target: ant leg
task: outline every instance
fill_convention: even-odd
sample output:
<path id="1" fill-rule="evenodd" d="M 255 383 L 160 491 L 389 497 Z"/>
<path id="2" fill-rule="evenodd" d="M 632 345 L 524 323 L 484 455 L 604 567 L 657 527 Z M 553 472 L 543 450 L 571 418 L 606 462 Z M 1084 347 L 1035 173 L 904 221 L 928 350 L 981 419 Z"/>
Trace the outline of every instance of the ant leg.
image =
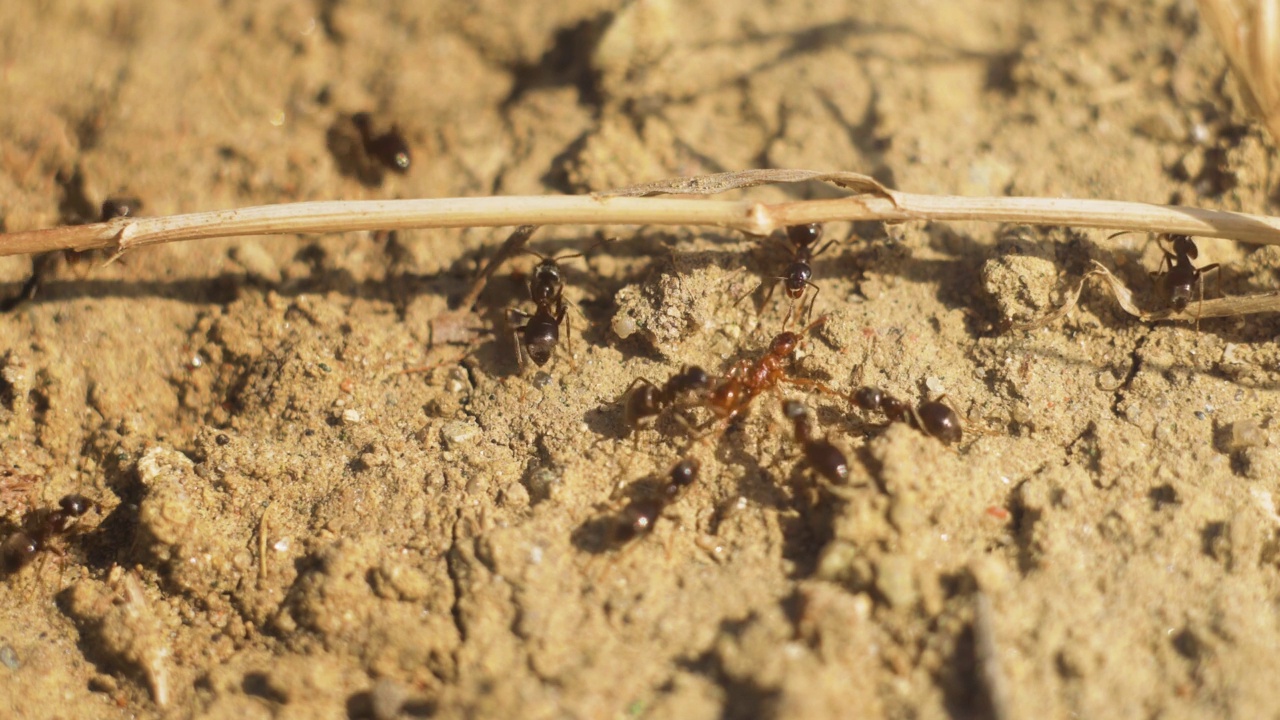
<path id="1" fill-rule="evenodd" d="M 804 378 L 783 377 L 779 379 L 780 382 L 789 385 L 802 388 L 832 397 L 844 400 L 848 400 L 848 396 L 837 391 L 820 381 Z"/>
<path id="2" fill-rule="evenodd" d="M 737 298 L 734 303 L 734 308 L 744 300 L 758 292 L 765 284 L 763 281 L 756 285 L 753 289 L 742 295 Z M 757 308 L 757 312 L 759 312 L 759 308 Z"/>
<path id="3" fill-rule="evenodd" d="M 809 301 L 808 308 L 803 314 L 804 322 L 808 323 L 813 311 L 817 297 L 820 292 L 820 287 L 814 283 L 806 280 L 806 286 L 813 288 L 813 295 Z"/>
<path id="4" fill-rule="evenodd" d="M 525 349 L 523 344 L 520 339 L 519 331 L 526 326 L 531 317 L 527 312 L 514 308 L 510 308 L 507 312 L 507 318 L 510 329 L 511 338 L 516 350 L 519 373 L 523 374 L 526 368 Z M 519 322 L 515 318 L 523 319 L 523 324 L 516 324 Z"/>
<path id="5" fill-rule="evenodd" d="M 557 324 L 564 322 L 566 332 L 565 336 L 566 340 L 566 348 L 569 350 L 571 362 L 573 357 L 572 348 L 572 341 L 571 320 L 567 317 L 566 308 L 566 303 L 562 301 L 558 309 L 556 320 Z"/>
<path id="6" fill-rule="evenodd" d="M 1204 298 L 1204 274 L 1211 271 L 1216 271 L 1215 276 L 1217 279 L 1219 297 L 1222 296 L 1220 263 L 1213 263 L 1197 269 L 1196 273 L 1199 293 L 1199 298 L 1197 306 L 1196 325 L 1197 332 L 1199 332 L 1202 309 Z"/>
<path id="7" fill-rule="evenodd" d="M 820 249 L 810 255 L 810 259 L 816 258 L 816 257 L 824 252 L 837 242 L 836 238 L 832 238 Z"/>

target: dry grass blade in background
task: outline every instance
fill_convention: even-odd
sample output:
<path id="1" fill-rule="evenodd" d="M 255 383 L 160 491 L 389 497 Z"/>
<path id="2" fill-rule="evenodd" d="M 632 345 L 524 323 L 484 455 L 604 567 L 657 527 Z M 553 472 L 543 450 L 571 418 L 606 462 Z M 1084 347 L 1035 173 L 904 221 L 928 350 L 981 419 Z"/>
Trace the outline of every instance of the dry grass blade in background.
<path id="1" fill-rule="evenodd" d="M 1280 0 L 1197 0 L 1201 11 L 1226 54 L 1237 78 L 1241 82 L 1243 95 L 1266 126 L 1276 144 L 1280 146 Z"/>
<path id="2" fill-rule="evenodd" d="M 67 250 L 110 249 L 118 256 L 137 248 L 160 243 L 206 238 L 269 234 L 293 234 L 442 227 L 490 227 L 535 225 L 676 225 L 721 227 L 761 236 L 786 226 L 816 222 L 873 220 L 894 223 L 914 221 L 976 221 L 1103 228 L 1233 239 L 1244 242 L 1280 245 L 1280 218 L 1209 209 L 1135 202 L 1051 197 L 971 197 L 909 193 L 888 188 L 859 173 L 769 169 L 670 179 L 596 195 L 524 196 L 317 202 L 305 202 L 160 217 L 120 217 L 106 222 L 0 234 L 0 256 Z M 847 197 L 773 203 L 651 195 L 703 195 L 766 184 L 824 181 L 858 193 Z"/>

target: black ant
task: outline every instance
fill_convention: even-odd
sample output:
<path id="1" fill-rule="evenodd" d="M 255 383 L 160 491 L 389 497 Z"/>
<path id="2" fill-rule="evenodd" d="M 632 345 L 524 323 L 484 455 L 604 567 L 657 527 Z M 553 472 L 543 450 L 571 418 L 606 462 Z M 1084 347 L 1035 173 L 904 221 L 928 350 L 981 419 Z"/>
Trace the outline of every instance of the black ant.
<path id="1" fill-rule="evenodd" d="M 686 488 L 696 482 L 700 469 L 700 463 L 694 458 L 684 458 L 674 465 L 656 495 L 636 498 L 629 501 L 612 519 L 609 541 L 612 546 L 619 547 L 627 544 L 651 532 L 657 520 L 666 508 L 678 499 Z"/>
<path id="2" fill-rule="evenodd" d="M 842 485 L 847 482 L 849 474 L 849 463 L 843 452 L 827 440 L 815 437 L 807 408 L 798 400 L 784 400 L 783 405 L 784 415 L 793 422 L 795 439 L 802 449 L 809 467 L 833 485 Z"/>
<path id="3" fill-rule="evenodd" d="M 783 326 L 788 322 L 794 309 L 794 301 L 802 301 L 806 288 L 813 288 L 814 292 L 808 305 L 808 310 L 801 312 L 806 321 L 816 302 L 820 289 L 811 279 L 813 274 L 811 264 L 815 258 L 835 243 L 834 238 L 816 252 L 813 248 L 821 238 L 823 233 L 823 226 L 817 222 L 809 224 L 790 226 L 786 228 L 786 235 L 791 244 L 792 261 L 787 267 L 783 275 L 772 278 L 765 300 L 766 305 L 772 295 L 778 281 L 783 282 L 785 292 L 793 302 Z"/>
<path id="4" fill-rule="evenodd" d="M 1161 235 L 1157 241 L 1163 254 L 1159 271 L 1150 275 L 1162 284 L 1170 305 L 1175 311 L 1180 313 L 1185 311 L 1191 299 L 1194 286 L 1199 286 L 1199 300 L 1203 304 L 1204 292 L 1203 274 L 1221 267 L 1216 263 L 1200 267 L 1195 266 L 1193 262 L 1198 256 L 1198 249 L 1195 243 L 1188 235 Z M 1161 243 L 1164 238 L 1168 239 L 1172 246 L 1172 252 Z"/>
<path id="5" fill-rule="evenodd" d="M 512 334 L 517 346 L 517 357 L 520 369 L 524 370 L 526 354 L 538 367 L 546 366 L 559 342 L 559 327 L 564 322 L 566 327 L 566 341 L 570 343 L 571 324 L 566 322 L 567 302 L 563 299 L 564 279 L 558 262 L 584 256 L 585 252 L 555 257 L 547 257 L 528 249 L 523 251 L 539 257 L 540 263 L 534 267 L 528 283 L 530 299 L 535 304 L 535 311 L 531 315 L 515 308 L 508 310 L 508 320 L 512 326 Z"/>
<path id="6" fill-rule="evenodd" d="M 709 374 L 699 366 L 685 366 L 682 370 L 674 375 L 661 387 L 644 378 L 636 378 L 626 390 L 624 405 L 624 423 L 629 430 L 636 431 L 643 420 L 657 415 L 666 409 L 673 406 L 681 397 L 709 389 L 711 382 Z"/>
<path id="7" fill-rule="evenodd" d="M 883 413 L 890 422 L 904 422 L 928 436 L 936 438 L 946 444 L 951 444 L 962 439 L 963 431 L 958 415 L 951 407 L 939 400 L 923 402 L 914 409 L 907 403 L 877 388 L 868 386 L 857 389 L 849 399 L 856 406 L 866 411 Z"/>
<path id="8" fill-rule="evenodd" d="M 12 574 L 26 566 L 46 547 L 53 538 L 66 535 L 71 531 L 77 520 L 93 507 L 92 500 L 77 494 L 71 494 L 63 497 L 59 502 L 59 510 L 40 510 L 29 512 L 24 519 L 22 528 L 10 534 L 0 546 L 0 565 L 6 574 Z"/>

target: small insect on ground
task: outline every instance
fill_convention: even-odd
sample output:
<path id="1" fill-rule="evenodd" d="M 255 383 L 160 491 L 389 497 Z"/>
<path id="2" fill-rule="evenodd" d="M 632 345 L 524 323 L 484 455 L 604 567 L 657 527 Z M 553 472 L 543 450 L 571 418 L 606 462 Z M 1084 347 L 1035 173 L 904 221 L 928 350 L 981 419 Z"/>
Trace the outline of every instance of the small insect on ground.
<path id="1" fill-rule="evenodd" d="M 628 431 L 634 434 L 639 430 L 641 423 L 676 405 L 681 399 L 692 398 L 710 388 L 711 376 L 699 366 L 685 366 L 682 370 L 670 377 L 667 382 L 660 386 L 643 377 L 634 379 L 624 394 L 624 424 Z"/>
<path id="2" fill-rule="evenodd" d="M 798 332 L 785 331 L 774 337 L 765 353 L 756 359 L 743 359 L 732 365 L 724 377 L 717 380 L 701 404 L 715 415 L 712 421 L 721 420 L 726 426 L 745 415 L 754 399 L 765 391 L 776 389 L 780 383 L 806 388 L 835 396 L 840 395 L 820 382 L 792 376 L 789 366 L 804 337 L 813 329 L 825 323 L 827 318 L 823 316 Z"/>
<path id="3" fill-rule="evenodd" d="M 1159 271 L 1150 274 L 1157 284 L 1157 288 L 1173 310 L 1180 313 L 1185 311 L 1189 304 L 1194 291 L 1198 290 L 1200 306 L 1204 305 L 1204 273 L 1220 269 L 1220 265 L 1216 263 L 1197 268 L 1193 261 L 1198 257 L 1199 252 L 1195 242 L 1187 235 L 1162 235 L 1157 238 L 1163 255 Z M 1163 243 L 1166 238 L 1172 246 L 1172 251 L 1166 248 Z M 1197 328 L 1201 317 L 1196 314 Z M 1219 284 L 1221 276 L 1219 272 Z"/>
<path id="4" fill-rule="evenodd" d="M 565 325 L 567 343 L 571 352 L 571 322 L 566 318 L 568 303 L 563 299 L 564 281 L 563 273 L 559 263 L 564 260 L 585 257 L 586 252 L 553 257 L 544 256 L 526 248 L 524 252 L 534 255 L 541 260 L 534 268 L 528 283 L 529 296 L 536 308 L 532 315 L 516 308 L 508 309 L 508 320 L 512 329 L 512 336 L 517 348 L 517 359 L 521 372 L 525 369 L 526 356 L 539 367 L 545 366 L 550 360 L 559 342 L 561 324 Z"/>
<path id="5" fill-rule="evenodd" d="M 956 412 L 941 399 L 923 402 L 914 408 L 909 404 L 875 387 L 865 386 L 856 390 L 849 398 L 850 402 L 865 411 L 883 413 L 889 422 L 903 422 L 927 435 L 948 444 L 960 441 L 963 435 L 962 425 Z"/>
<path id="6" fill-rule="evenodd" d="M 795 441 L 801 446 L 806 462 L 811 470 L 833 485 L 843 485 L 848 481 L 850 469 L 848 459 L 842 451 L 826 439 L 815 436 L 809 411 L 804 404 L 796 400 L 784 400 L 783 405 L 784 415 L 793 422 Z"/>
<path id="7" fill-rule="evenodd" d="M 60 498 L 58 510 L 44 509 L 33 510 L 27 513 L 20 528 L 9 535 L 0 546 L 0 569 L 6 574 L 15 573 L 32 562 L 43 550 L 52 549 L 52 540 L 69 536 L 76 528 L 79 518 L 86 514 L 95 504 L 83 495 L 71 494 Z"/>
<path id="8" fill-rule="evenodd" d="M 813 248 L 820 240 L 823 233 L 823 226 L 817 223 L 786 227 L 786 234 L 791 246 L 792 260 L 782 275 L 767 279 L 746 295 L 739 299 L 739 302 L 757 291 L 768 282 L 768 290 L 764 299 L 764 305 L 768 303 L 778 282 L 782 282 L 788 297 L 793 301 L 784 321 L 784 327 L 789 321 L 795 311 L 796 302 L 801 304 L 801 312 L 799 316 L 806 322 L 811 314 L 820 290 L 819 286 L 812 282 L 812 262 L 819 255 L 824 252 L 835 243 L 834 239 L 829 241 L 817 251 Z M 813 288 L 813 294 L 805 309 L 803 299 L 807 288 Z"/>

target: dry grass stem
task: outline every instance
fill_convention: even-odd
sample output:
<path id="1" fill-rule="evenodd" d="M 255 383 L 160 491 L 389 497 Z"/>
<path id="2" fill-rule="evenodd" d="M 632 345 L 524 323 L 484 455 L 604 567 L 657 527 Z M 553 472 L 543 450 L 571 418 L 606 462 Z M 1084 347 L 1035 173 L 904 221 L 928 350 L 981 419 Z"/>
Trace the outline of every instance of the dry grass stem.
<path id="1" fill-rule="evenodd" d="M 1242 94 L 1267 127 L 1274 141 L 1280 145 L 1280 0 L 1198 0 L 1200 10 L 1227 56 L 1233 71 L 1242 86 Z"/>
<path id="2" fill-rule="evenodd" d="M 109 222 L 0 234 L 0 256 L 67 250 L 111 249 L 118 255 L 147 245 L 205 238 L 273 234 L 331 233 L 381 229 L 566 225 L 665 225 L 714 226 L 761 236 L 792 224 L 838 221 L 977 221 L 1102 228 L 1225 238 L 1259 244 L 1280 244 L 1280 218 L 1197 208 L 1104 200 L 1027 197 L 968 197 L 915 194 L 889 190 L 865 175 L 794 170 L 758 170 L 662 181 L 590 196 L 528 196 L 362 201 L 305 202 L 161 217 L 122 217 Z M 859 193 L 850 197 L 765 204 L 756 201 L 642 197 L 660 194 L 709 194 L 763 184 L 822 180 Z"/>

